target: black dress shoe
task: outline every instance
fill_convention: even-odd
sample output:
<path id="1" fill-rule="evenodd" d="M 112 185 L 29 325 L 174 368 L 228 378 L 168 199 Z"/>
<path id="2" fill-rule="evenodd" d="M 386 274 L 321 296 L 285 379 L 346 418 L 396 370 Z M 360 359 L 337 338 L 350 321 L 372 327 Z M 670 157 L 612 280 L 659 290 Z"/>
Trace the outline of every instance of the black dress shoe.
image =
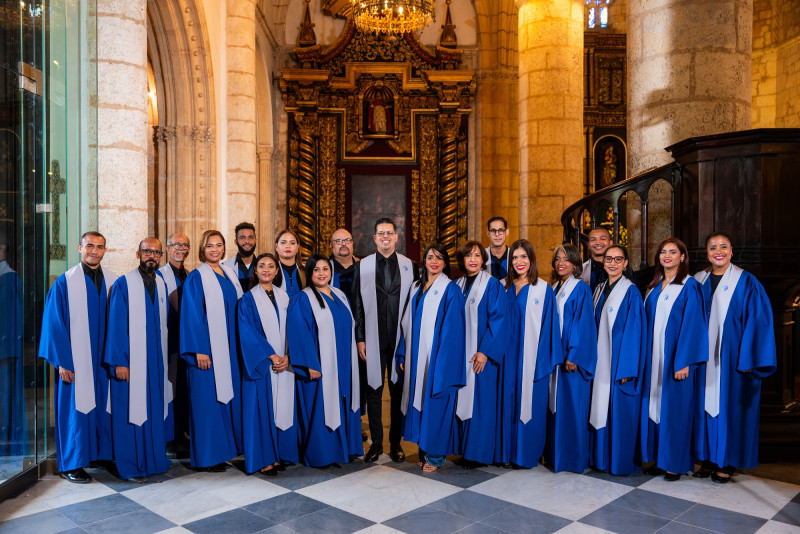
<path id="1" fill-rule="evenodd" d="M 267 470 L 261 470 L 259 471 L 261 475 L 272 477 L 276 477 L 278 474 L 278 469 L 275 467 L 273 467 Z"/>
<path id="2" fill-rule="evenodd" d="M 196 468 L 197 471 L 206 472 L 216 472 L 214 473 L 224 472 L 227 470 L 228 466 L 226 462 L 221 463 L 207 467 L 202 467 Z"/>
<path id="3" fill-rule="evenodd" d="M 65 479 L 73 483 L 82 484 L 91 482 L 92 480 L 91 476 L 87 474 L 83 468 L 79 468 L 74 470 L 60 473 L 61 478 Z"/>
<path id="4" fill-rule="evenodd" d="M 403 462 L 405 459 L 405 454 L 400 445 L 396 445 L 398 446 L 391 446 L 389 455 L 392 461 L 399 463 Z"/>
<path id="5" fill-rule="evenodd" d="M 364 461 L 368 463 L 375 462 L 383 452 L 382 447 L 378 446 L 380 445 L 373 444 L 366 453 L 364 457 Z"/>
<path id="6" fill-rule="evenodd" d="M 668 482 L 672 482 L 680 480 L 682 474 L 676 473 L 665 472 L 664 475 L 664 480 Z"/>
<path id="7" fill-rule="evenodd" d="M 145 476 L 135 476 L 124 480 L 135 483 L 140 484 L 144 484 L 148 482 L 148 478 Z"/>
<path id="8" fill-rule="evenodd" d="M 361 433 L 362 441 L 363 442 L 367 441 L 368 438 L 367 433 L 363 432 Z"/>
<path id="9" fill-rule="evenodd" d="M 705 479 L 708 478 L 713 475 L 713 471 L 706 469 L 700 469 L 694 473 L 693 472 L 692 477 L 701 479 Z"/>
<path id="10" fill-rule="evenodd" d="M 286 470 L 286 464 L 281 463 L 274 468 L 279 472 L 287 471 Z"/>
<path id="11" fill-rule="evenodd" d="M 724 484 L 730 482 L 731 478 L 733 478 L 729 475 L 725 477 L 719 475 L 719 474 L 715 472 L 710 475 L 713 482 L 720 484 Z"/>
<path id="12" fill-rule="evenodd" d="M 666 473 L 665 472 L 664 470 L 659 468 L 654 464 L 646 469 L 645 468 L 643 472 L 648 475 L 653 476 L 658 476 Z"/>

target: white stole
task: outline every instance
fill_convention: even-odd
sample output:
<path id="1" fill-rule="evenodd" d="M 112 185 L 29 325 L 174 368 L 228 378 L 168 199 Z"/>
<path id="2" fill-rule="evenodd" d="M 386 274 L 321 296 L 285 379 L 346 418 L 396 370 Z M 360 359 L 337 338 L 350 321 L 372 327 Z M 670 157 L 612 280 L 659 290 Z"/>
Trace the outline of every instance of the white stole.
<path id="1" fill-rule="evenodd" d="M 535 373 L 538 355 L 538 351 L 546 292 L 548 285 L 544 280 L 538 279 L 536 285 L 529 286 L 527 298 L 523 336 L 523 356 L 520 401 L 520 421 L 526 425 L 532 418 L 532 402 Z"/>
<path id="2" fill-rule="evenodd" d="M 378 319 L 376 277 L 377 253 L 373 253 L 360 261 L 360 291 L 363 305 L 366 352 L 367 381 L 370 388 L 377 389 L 383 384 L 383 377 L 381 372 L 380 349 Z M 398 322 L 395 328 L 396 333 L 395 352 L 399 343 L 400 335 L 400 323 L 404 304 L 414 278 L 413 265 L 410 259 L 403 255 L 397 253 L 398 266 L 401 282 L 398 315 Z M 390 375 L 392 383 L 397 381 L 396 371 L 393 365 Z"/>
<path id="3" fill-rule="evenodd" d="M 492 257 L 491 251 L 491 247 L 487 247 L 485 250 L 488 256 L 488 260 L 483 268 L 491 274 Z M 507 276 L 511 269 L 510 252 L 510 247 L 506 246 L 506 266 Z"/>
<path id="4" fill-rule="evenodd" d="M 167 292 L 168 296 L 171 295 L 177 290 L 177 280 L 171 265 L 168 263 L 159 269 L 159 271 L 162 275 L 167 288 Z"/>
<path id="5" fill-rule="evenodd" d="M 240 271 L 239 270 L 238 263 L 241 261 L 238 254 L 220 264 L 231 269 L 236 275 L 237 280 L 239 279 L 238 275 Z"/>
<path id="6" fill-rule="evenodd" d="M 206 310 L 212 361 L 212 367 L 215 379 L 217 400 L 225 405 L 232 400 L 234 396 L 231 369 L 231 359 L 223 292 L 212 267 L 203 262 L 197 269 L 200 273 Z M 242 291 L 235 272 L 225 265 L 220 265 L 227 278 L 233 283 L 237 293 L 237 299 L 242 297 Z"/>
<path id="7" fill-rule="evenodd" d="M 664 355 L 665 335 L 670 313 L 674 303 L 685 286 L 688 276 L 679 284 L 673 284 L 671 280 L 659 294 L 655 312 L 650 380 L 649 403 L 649 418 L 656 424 L 660 423 L 661 408 L 665 360 Z M 652 289 L 646 298 L 652 294 Z"/>
<path id="8" fill-rule="evenodd" d="M 249 291 L 253 297 L 262 328 L 268 342 L 279 357 L 284 357 L 286 353 L 286 328 L 288 307 L 290 300 L 288 294 L 283 290 L 277 287 L 273 288 L 277 311 L 266 293 L 260 285 L 257 285 Z M 279 430 L 285 430 L 291 427 L 294 421 L 295 393 L 295 377 L 291 367 L 280 373 L 276 373 L 270 365 L 270 376 L 274 422 Z"/>
<path id="9" fill-rule="evenodd" d="M 65 272 L 70 322 L 70 342 L 73 360 L 73 369 L 75 376 L 75 402 L 77 411 L 87 414 L 96 407 L 94 376 L 94 369 L 92 360 L 90 331 L 88 317 L 87 290 L 82 262 Z M 109 270 L 97 267 L 102 270 L 107 296 L 117 276 Z M 110 382 L 106 410 L 110 413 Z M 104 347 L 98 347 L 101 352 Z"/>
<path id="10" fill-rule="evenodd" d="M 413 403 L 414 408 L 418 411 L 422 411 L 425 389 L 428 373 L 428 366 L 440 303 L 451 280 L 442 272 L 426 292 L 420 323 L 420 333 L 418 345 Z M 407 318 L 404 322 L 404 330 L 406 345 L 403 391 L 401 406 L 402 414 L 407 415 L 410 391 L 411 360 L 413 356 L 413 304 L 411 300 L 415 298 L 417 293 L 423 289 L 416 283 L 416 291 L 411 292 L 406 310 Z"/>
<path id="11" fill-rule="evenodd" d="M 339 405 L 339 377 L 336 347 L 335 327 L 332 313 L 328 307 L 322 309 L 312 288 L 308 287 L 302 290 L 307 294 L 318 330 L 318 340 L 323 396 L 323 405 L 325 425 L 332 430 L 336 430 L 341 424 Z M 358 358 L 353 325 L 351 329 L 351 412 L 359 411 L 360 405 Z M 346 296 L 340 289 L 331 287 L 331 292 L 337 296 L 352 315 Z"/>
<path id="12" fill-rule="evenodd" d="M 598 330 L 597 363 L 592 385 L 591 405 L 589 422 L 597 431 L 605 428 L 607 423 L 611 386 L 613 379 L 612 373 L 613 343 L 613 329 L 621 303 L 625 297 L 632 282 L 624 276 L 619 279 L 603 305 Z M 604 289 L 609 282 L 605 281 L 597 286 L 595 293 L 595 307 Z"/>
<path id="13" fill-rule="evenodd" d="M 574 289 L 581 280 L 573 276 L 564 283 L 556 296 L 556 301 L 558 312 L 560 331 L 563 337 L 564 308 L 567 301 L 570 297 Z M 549 390 L 549 408 L 551 413 L 555 414 L 557 411 L 557 396 L 558 382 L 561 365 L 558 365 L 550 377 Z M 552 286 L 555 291 L 557 286 L 557 282 Z"/>
<path id="14" fill-rule="evenodd" d="M 591 258 L 583 263 L 582 268 L 581 280 L 590 285 L 591 285 Z"/>
<path id="15" fill-rule="evenodd" d="M 492 276 L 488 271 L 480 271 L 474 281 L 466 298 L 465 310 L 466 324 L 466 385 L 458 391 L 456 414 L 463 421 L 470 419 L 473 414 L 475 381 L 476 377 L 473 367 L 469 362 L 478 350 L 478 308 L 483 298 L 487 286 Z M 467 279 L 463 277 L 456 282 L 463 292 Z"/>
<path id="16" fill-rule="evenodd" d="M 731 263 L 720 280 L 712 299 L 708 328 L 709 332 L 709 355 L 710 359 L 706 367 L 705 396 L 705 411 L 713 417 L 717 417 L 719 413 L 720 398 L 721 360 L 721 351 L 725 319 L 734 293 L 742 274 L 744 270 Z M 701 271 L 694 276 L 702 286 L 710 277 L 710 271 Z"/>
<path id="17" fill-rule="evenodd" d="M 144 284 L 140 270 L 138 268 L 124 275 L 127 283 L 128 299 L 129 377 L 129 422 L 140 427 L 147 419 L 147 319 Z M 167 290 L 165 282 L 159 277 L 155 275 L 156 287 L 156 305 L 159 311 L 160 333 L 164 379 L 163 388 L 164 394 L 163 419 L 167 419 L 169 403 L 172 399 L 172 388 L 167 375 L 168 366 L 167 343 Z"/>

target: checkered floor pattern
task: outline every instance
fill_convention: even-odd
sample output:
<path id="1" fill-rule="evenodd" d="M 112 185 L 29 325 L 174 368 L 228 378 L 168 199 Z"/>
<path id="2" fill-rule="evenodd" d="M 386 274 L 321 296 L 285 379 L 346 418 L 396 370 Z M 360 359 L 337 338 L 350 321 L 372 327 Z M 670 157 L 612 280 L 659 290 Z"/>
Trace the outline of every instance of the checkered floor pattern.
<path id="1" fill-rule="evenodd" d="M 95 480 L 91 484 L 77 485 L 49 475 L 20 496 L 0 503 L 0 533 L 111 533 L 142 534 L 159 532 L 226 534 L 359 533 L 363 534 L 416 533 L 492 534 L 613 532 L 624 533 L 800 533 L 800 486 L 739 474 L 726 486 L 687 477 L 672 483 L 638 473 L 624 478 L 588 471 L 584 474 L 554 473 L 542 466 L 529 470 L 510 470 L 493 467 L 465 470 L 449 462 L 435 474 L 425 474 L 416 466 L 416 455 L 410 453 L 405 463 L 392 463 L 384 454 L 376 464 L 365 464 L 360 458 L 350 464 L 322 469 L 294 465 L 276 477 L 243 474 L 241 460 L 231 461 L 232 467 L 224 473 L 193 472 L 176 460 L 169 471 L 144 485 L 124 482 L 99 469 L 88 470 Z"/>

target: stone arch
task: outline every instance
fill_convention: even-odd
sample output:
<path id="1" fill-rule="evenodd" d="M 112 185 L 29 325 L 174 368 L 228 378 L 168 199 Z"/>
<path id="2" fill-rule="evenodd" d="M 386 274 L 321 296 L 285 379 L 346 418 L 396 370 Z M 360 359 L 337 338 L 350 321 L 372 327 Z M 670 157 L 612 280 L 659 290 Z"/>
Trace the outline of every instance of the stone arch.
<path id="1" fill-rule="evenodd" d="M 156 165 L 153 195 L 147 195 L 155 201 L 150 214 L 152 221 L 151 227 L 164 244 L 169 235 L 179 231 L 188 235 L 192 243 L 197 243 L 202 232 L 216 225 L 217 215 L 217 186 L 214 85 L 205 17 L 201 3 L 195 0 L 147 0 L 147 17 L 148 60 L 153 72 L 158 123 L 153 125 L 153 147 Z M 193 266 L 196 256 L 192 253 L 187 261 Z"/>

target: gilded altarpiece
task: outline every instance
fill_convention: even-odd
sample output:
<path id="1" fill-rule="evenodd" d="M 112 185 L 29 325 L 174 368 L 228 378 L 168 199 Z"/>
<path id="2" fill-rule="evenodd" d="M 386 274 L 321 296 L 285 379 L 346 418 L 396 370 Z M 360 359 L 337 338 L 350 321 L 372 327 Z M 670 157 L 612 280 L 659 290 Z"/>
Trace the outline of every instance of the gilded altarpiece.
<path id="1" fill-rule="evenodd" d="M 330 234 L 338 227 L 348 227 L 350 221 L 349 188 L 351 175 L 399 176 L 407 177 L 406 235 L 413 257 L 434 241 L 443 243 L 455 259 L 455 246 L 466 238 L 467 221 L 468 139 L 468 118 L 475 89 L 475 72 L 460 69 L 461 53 L 456 44 L 449 13 L 440 44 L 433 50 L 420 44 L 413 34 L 388 37 L 359 31 L 348 17 L 343 31 L 335 43 L 324 48 L 317 44 L 309 16 L 306 12 L 294 53 L 300 67 L 283 69 L 279 82 L 289 120 L 288 151 L 288 223 L 298 231 L 304 257 L 314 252 L 327 253 Z"/>

